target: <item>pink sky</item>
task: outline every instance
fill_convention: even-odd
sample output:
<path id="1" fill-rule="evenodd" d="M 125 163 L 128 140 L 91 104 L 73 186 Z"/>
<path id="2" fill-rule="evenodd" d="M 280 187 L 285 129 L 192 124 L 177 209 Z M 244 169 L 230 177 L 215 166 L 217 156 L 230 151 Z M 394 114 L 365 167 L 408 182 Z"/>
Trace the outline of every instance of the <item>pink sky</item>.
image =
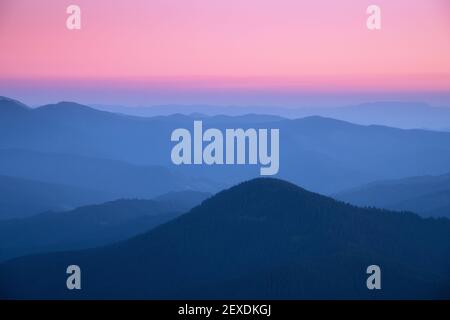
<path id="1" fill-rule="evenodd" d="M 450 85 L 450 0 L 342 0 L 338 1 L 264 0 L 130 0 L 126 1 L 100 0 L 0 0 L 0 84 L 12 83 L 19 87 L 21 83 L 51 86 L 65 84 L 78 87 L 91 86 L 101 83 L 102 87 L 115 86 L 130 88 L 153 86 L 190 88 L 188 87 L 256 89 L 320 91 L 412 91 L 449 92 Z M 65 28 L 66 7 L 71 4 L 80 5 L 82 12 L 82 31 L 70 31 Z M 366 27 L 366 7 L 371 4 L 378 4 L 382 10 L 382 31 L 369 31 Z"/>

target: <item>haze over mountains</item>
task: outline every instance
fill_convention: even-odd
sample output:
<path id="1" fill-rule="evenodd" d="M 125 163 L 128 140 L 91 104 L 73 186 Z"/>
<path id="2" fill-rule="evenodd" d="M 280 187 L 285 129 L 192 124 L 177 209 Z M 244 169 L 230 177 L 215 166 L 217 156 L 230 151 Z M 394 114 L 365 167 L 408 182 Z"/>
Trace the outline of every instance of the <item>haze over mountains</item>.
<path id="1" fill-rule="evenodd" d="M 113 199 L 113 195 L 107 193 L 60 184 L 56 184 L 45 182 L 0 175 L 0 220 L 2 219 L 27 216 L 49 210 L 54 210 L 58 211 L 70 209 L 85 204 L 102 202 Z"/>
<path id="2" fill-rule="evenodd" d="M 107 192 L 124 190 L 142 196 L 145 190 L 149 196 L 174 190 L 186 189 L 212 191 L 258 176 L 258 166 L 174 166 L 170 159 L 171 148 L 170 133 L 177 128 L 191 128 L 198 116 L 176 115 L 152 117 L 148 118 L 129 116 L 100 111 L 74 103 L 65 102 L 29 110 L 19 103 L 9 100 L 2 100 L 0 107 L 0 146 L 4 154 L 0 159 L 12 159 L 0 165 L 0 174 L 17 176 L 55 183 L 59 183 L 58 176 L 68 185 L 74 185 Z M 450 155 L 450 133 L 421 130 L 403 130 L 380 126 L 361 126 L 342 121 L 319 117 L 310 117 L 294 120 L 268 116 L 248 115 L 244 116 L 215 116 L 202 118 L 205 128 L 212 127 L 220 129 L 240 127 L 244 128 L 280 128 L 280 170 L 278 176 L 318 192 L 329 194 L 377 180 L 402 178 L 410 176 L 445 173 L 449 171 Z M 84 176 L 82 167 L 73 171 L 80 175 L 81 184 L 75 177 L 69 177 L 68 168 L 52 165 L 63 156 L 88 158 L 99 165 L 92 165 Z M 40 152 L 50 159 L 40 163 L 41 167 L 24 172 L 29 155 L 17 156 L 18 149 L 22 152 Z M 37 175 L 36 171 L 46 172 L 46 162 L 54 176 L 50 179 Z M 102 174 L 108 176 L 112 171 L 122 175 L 105 183 Z M 116 168 L 99 172 L 100 178 L 95 179 L 97 168 Z M 75 167 L 86 161 L 78 158 L 73 162 Z M 109 182 L 122 181 L 121 185 Z M 39 162 L 29 161 L 30 166 Z M 21 163 L 15 168 L 13 163 Z M 17 153 L 10 157 L 10 152 Z"/>
<path id="3" fill-rule="evenodd" d="M 2 97 L 0 101 L 0 192 L 0 252 L 0 260 L 19 257 L 0 264 L 0 298 L 149 298 L 153 299 L 232 298 L 306 299 L 345 298 L 450 298 L 450 220 L 443 218 L 421 218 L 414 213 L 355 207 L 306 190 L 290 183 L 360 205 L 411 211 L 427 216 L 449 216 L 450 133 L 418 129 L 408 130 L 376 125 L 359 125 L 339 120 L 317 116 L 294 119 L 262 114 L 229 115 L 181 114 L 146 117 L 105 112 L 72 102 L 63 102 L 32 109 L 17 101 Z M 201 119 L 205 128 L 276 128 L 280 130 L 280 170 L 277 179 L 251 179 L 259 175 L 259 166 L 174 166 L 171 161 L 171 132 L 178 128 L 192 129 L 193 121 Z M 83 291 L 66 291 L 66 268 L 73 263 L 83 269 Z M 368 291 L 366 285 L 366 267 L 373 264 L 381 265 L 382 275 L 382 291 Z M 394 106 L 392 115 L 400 107 L 397 119 L 405 112 L 404 106 Z M 210 194 L 237 185 L 210 198 Z M 384 106 L 371 106 L 378 112 Z M 422 110 L 420 105 L 407 110 Z"/>
<path id="4" fill-rule="evenodd" d="M 33 253 L 80 249 L 95 247 L 117 242 L 150 230 L 155 227 L 171 220 L 184 213 L 210 196 L 210 194 L 191 191 L 186 191 L 162 195 L 152 200 L 125 199 L 94 205 L 80 207 L 73 210 L 61 212 L 51 211 L 45 212 L 25 218 L 0 221 L 0 262 L 15 257 Z"/>
<path id="5" fill-rule="evenodd" d="M 196 298 L 257 299 L 393 299 L 418 298 L 435 299 L 450 298 L 450 221 L 446 219 L 424 219 L 412 214 L 357 208 L 305 190 L 289 183 L 275 179 L 255 179 L 219 193 L 180 217 L 132 239 L 107 247 L 81 251 L 46 254 L 19 258 L 0 265 L 0 297 L 5 298 L 51 298 L 74 299 L 98 298 L 133 299 L 192 299 Z M 67 266 L 76 263 L 83 271 L 83 289 L 70 291 L 65 288 Z M 381 265 L 383 274 L 382 290 L 366 290 L 366 267 L 373 264 Z"/>
<path id="6" fill-rule="evenodd" d="M 374 102 L 355 105 L 335 107 L 308 107 L 304 106 L 296 108 L 257 106 L 220 106 L 198 105 L 166 105 L 147 107 L 132 107 L 118 106 L 92 105 L 95 109 L 130 115 L 149 117 L 161 115 L 182 114 L 201 114 L 211 116 L 225 114 L 235 116 L 249 114 L 261 114 L 272 115 L 273 117 L 300 118 L 311 116 L 316 116 L 329 117 L 350 122 L 357 124 L 368 125 L 382 125 L 399 128 L 408 129 L 425 129 L 450 131 L 450 107 L 437 107 L 431 106 L 425 103 L 411 102 L 383 101 L 385 102 Z"/>
<path id="7" fill-rule="evenodd" d="M 394 210 L 413 211 L 425 216 L 446 217 L 450 218 L 450 174 L 435 176 L 420 176 L 394 180 L 378 181 L 336 194 L 334 198 L 360 206 L 369 206 Z"/>
<path id="8" fill-rule="evenodd" d="M 122 197 L 129 198 L 150 198 L 167 192 L 179 190 L 214 190 L 216 185 L 209 183 L 207 179 L 190 179 L 188 175 L 167 168 L 159 165 L 135 165 L 119 160 L 112 160 L 72 154 L 63 154 L 34 151 L 22 149 L 0 149 L 0 174 L 8 175 L 56 184 L 67 184 L 78 188 L 87 189 L 107 195 L 102 199 L 110 200 Z"/>

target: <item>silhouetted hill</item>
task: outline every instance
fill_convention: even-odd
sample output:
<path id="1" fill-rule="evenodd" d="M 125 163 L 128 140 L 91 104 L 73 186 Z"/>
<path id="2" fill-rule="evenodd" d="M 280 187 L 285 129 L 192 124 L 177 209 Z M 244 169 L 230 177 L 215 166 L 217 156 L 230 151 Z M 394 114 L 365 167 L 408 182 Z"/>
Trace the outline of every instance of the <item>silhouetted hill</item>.
<path id="1" fill-rule="evenodd" d="M 2 96 L 0 96 L 0 115 L 3 117 L 11 116 L 26 112 L 30 110 L 30 108 L 24 104 L 16 100 Z"/>
<path id="2" fill-rule="evenodd" d="M 416 212 L 424 216 L 438 216 L 450 217 L 450 174 L 435 176 L 421 176 L 395 180 L 378 181 L 336 194 L 335 198 L 360 206 L 370 206 L 395 210 L 403 210 Z"/>
<path id="3" fill-rule="evenodd" d="M 323 298 L 450 298 L 450 220 L 423 219 L 414 214 L 357 208 L 305 190 L 287 182 L 274 179 L 255 179 L 219 193 L 180 217 L 132 239 L 108 247 L 82 251 L 24 257 L 0 265 L 0 295 L 4 298 L 141 298 L 159 299 L 224 298 L 272 299 Z M 382 290 L 370 292 L 366 287 L 366 267 L 372 264 L 380 265 L 382 272 Z M 68 291 L 65 287 L 67 265 L 78 264 L 82 271 L 82 290 Z"/>
<path id="4" fill-rule="evenodd" d="M 64 101 L 54 104 L 49 104 L 33 109 L 33 113 L 36 118 L 42 119 L 45 121 L 51 120 L 57 122 L 66 122 L 69 126 L 71 122 L 79 126 L 83 121 L 87 125 L 101 123 L 105 120 L 114 122 L 114 121 L 120 120 L 125 117 L 116 114 L 98 110 L 78 103 Z"/>
<path id="5" fill-rule="evenodd" d="M 90 189 L 85 189 L 69 186 L 19 178 L 0 175 L 0 219 L 23 217 L 49 210 L 67 210 L 78 206 L 106 201 L 113 198 L 110 194 Z"/>
<path id="6" fill-rule="evenodd" d="M 377 180 L 394 179 L 420 175 L 441 174 L 450 171 L 450 133 L 421 130 L 403 130 L 380 126 L 365 126 L 319 117 L 314 117 L 292 120 L 276 117 L 247 114 L 243 116 L 224 116 L 202 117 L 204 128 L 214 127 L 223 130 L 227 128 L 280 128 L 280 170 L 277 177 L 287 179 L 315 191 L 329 194 Z M 38 108 L 5 120 L 0 116 L 0 148 L 18 148 L 49 153 L 70 154 L 93 158 L 112 159 L 137 165 L 152 166 L 161 166 L 179 171 L 199 179 L 216 181 L 226 186 L 259 176 L 259 166 L 188 166 L 176 167 L 171 162 L 170 153 L 174 144 L 170 140 L 171 132 L 177 128 L 192 128 L 195 117 L 180 114 L 147 118 L 122 115 L 100 111 L 73 103 L 64 103 Z"/>
<path id="7" fill-rule="evenodd" d="M 205 199 L 205 194 L 190 191 L 186 194 L 182 192 L 160 197 L 161 200 L 118 200 L 101 204 L 80 207 L 70 211 L 62 212 L 46 212 L 26 218 L 0 221 L 0 261 L 32 253 L 89 248 L 108 244 L 119 241 L 149 230 L 176 217 L 190 209 Z M 185 198 L 189 195 L 190 199 Z"/>

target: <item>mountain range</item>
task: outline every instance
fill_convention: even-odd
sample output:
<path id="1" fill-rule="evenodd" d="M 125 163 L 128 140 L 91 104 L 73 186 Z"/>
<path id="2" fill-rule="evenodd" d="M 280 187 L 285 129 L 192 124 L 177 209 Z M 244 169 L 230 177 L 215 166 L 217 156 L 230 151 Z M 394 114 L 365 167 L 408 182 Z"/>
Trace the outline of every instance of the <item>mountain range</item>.
<path id="1" fill-rule="evenodd" d="M 141 196 L 143 191 L 158 187 L 157 193 L 187 189 L 215 192 L 219 189 L 259 175 L 258 166 L 175 166 L 169 158 L 173 144 L 170 140 L 171 132 L 177 128 L 192 129 L 193 123 L 200 116 L 175 114 L 167 116 L 143 117 L 116 114 L 97 110 L 71 102 L 66 102 L 30 109 L 15 101 L 2 99 L 0 103 L 0 150 L 19 150 L 59 156 L 66 155 L 117 162 L 133 166 L 130 173 L 122 169 L 129 182 L 124 189 Z M 404 130 L 381 126 L 364 126 L 317 116 L 295 119 L 256 115 L 232 116 L 201 116 L 205 129 L 211 127 L 223 130 L 227 128 L 280 128 L 280 170 L 277 177 L 288 180 L 320 193 L 331 194 L 377 180 L 394 179 L 420 175 L 448 173 L 450 160 L 450 133 L 421 130 Z M 47 160 L 54 175 L 64 177 L 64 184 L 94 189 L 106 192 L 117 191 L 121 186 L 102 182 L 104 178 L 98 177 L 103 186 L 93 182 L 98 179 L 87 179 L 82 175 L 83 185 L 67 177 L 67 169 L 52 166 L 53 160 Z M 21 160 L 13 158 L 21 164 L 18 168 L 0 163 L 0 174 L 16 176 L 50 182 L 59 183 L 58 179 L 47 180 L 37 176 L 36 172 L 18 175 L 18 171 L 26 170 L 27 156 L 23 155 Z M 142 166 L 164 175 L 168 178 L 153 177 L 149 172 L 143 183 L 138 180 L 144 170 Z M 166 188 L 148 185 L 149 181 L 174 182 Z M 188 177 L 182 181 L 176 181 L 183 175 Z M 91 169 L 89 178 L 96 177 Z M 47 171 L 44 163 L 40 170 Z M 201 186 L 192 185 L 195 181 Z"/>
<path id="2" fill-rule="evenodd" d="M 49 210 L 53 210 L 57 211 L 66 210 L 85 204 L 92 204 L 106 201 L 113 198 L 113 196 L 104 192 L 97 191 L 70 186 L 14 177 L 0 175 L 0 220 L 10 218 L 27 216 Z"/>
<path id="3" fill-rule="evenodd" d="M 266 114 L 213 115 L 204 113 L 139 116 L 103 111 L 73 102 L 64 102 L 31 108 L 18 101 L 2 97 L 0 103 L 0 262 L 0 298 L 18 299 L 105 299 L 407 299 L 450 299 L 450 220 L 440 217 L 448 215 L 450 192 L 450 133 L 418 129 L 402 129 L 360 122 L 358 112 L 366 108 L 373 119 L 388 111 L 393 124 L 410 110 L 413 114 L 429 106 L 388 105 L 372 104 L 353 110 L 354 120 L 362 125 L 316 115 L 300 118 Z M 254 165 L 240 166 L 201 165 L 177 166 L 171 162 L 171 132 L 179 127 L 192 130 L 194 120 L 202 120 L 204 129 L 280 129 L 280 172 L 273 178 L 257 178 L 260 168 Z M 82 269 L 82 290 L 66 290 L 66 267 L 75 264 Z M 366 268 L 371 265 L 381 266 L 382 290 L 368 290 Z M 446 121 L 445 113 L 432 115 Z M 418 119 L 412 116 L 401 124 Z"/>
<path id="4" fill-rule="evenodd" d="M 425 216 L 446 217 L 450 218 L 450 174 L 435 176 L 420 176 L 394 180 L 376 181 L 350 190 L 344 191 L 334 195 L 335 198 L 344 201 L 360 206 L 370 206 L 394 210 L 413 211 Z"/>
<path id="5" fill-rule="evenodd" d="M 211 116 L 224 114 L 238 116 L 249 114 L 265 114 L 277 118 L 283 117 L 292 119 L 313 116 L 317 116 L 328 117 L 363 125 L 381 125 L 405 129 L 424 129 L 450 131 L 450 107 L 437 107 L 418 102 L 380 101 L 339 107 L 319 107 L 321 106 L 309 107 L 304 105 L 296 108 L 257 106 L 224 106 L 202 105 L 165 105 L 146 107 L 106 106 L 108 105 L 91 105 L 95 108 L 99 110 L 130 115 L 146 117 L 151 117 L 159 115 L 169 115 L 177 113 L 183 114 Z"/>
<path id="6" fill-rule="evenodd" d="M 164 194 L 152 200 L 122 199 L 100 204 L 80 207 L 72 210 L 60 212 L 51 211 L 45 212 L 25 218 L 0 221 L 0 261 L 33 253 L 59 251 L 89 248 L 102 246 L 123 240 L 147 231 L 176 217 L 197 205 L 210 196 L 210 194 L 191 191 Z"/>
<path id="7" fill-rule="evenodd" d="M 206 178 L 191 179 L 189 175 L 182 172 L 178 172 L 177 168 L 171 169 L 156 165 L 134 165 L 123 161 L 97 158 L 72 154 L 61 154 L 19 149 L 0 149 L 0 174 L 16 178 L 16 181 L 22 181 L 23 192 L 19 192 L 8 182 L 0 178 L 0 188 L 11 190 L 11 194 L 15 192 L 17 196 L 8 198 L 9 202 L 13 201 L 19 206 L 27 204 L 23 202 L 21 193 L 25 193 L 27 188 L 31 188 L 27 194 L 36 191 L 35 198 L 44 201 L 49 198 L 61 207 L 64 205 L 68 208 L 85 204 L 89 204 L 124 198 L 141 198 L 148 199 L 168 192 L 188 190 L 202 190 L 213 191 L 218 190 L 220 184 L 214 184 Z M 37 190 L 38 186 L 25 185 L 23 181 L 27 179 L 42 184 L 53 185 L 53 188 Z M 65 201 L 67 197 L 63 197 L 63 192 L 70 192 L 71 198 L 77 198 L 78 202 Z M 22 215 L 38 212 L 24 210 Z M 58 209 L 53 206 L 48 206 L 45 210 Z M 54 194 L 50 193 L 55 189 L 60 189 Z M 11 215 L 6 212 L 1 216 Z"/>
<path id="8" fill-rule="evenodd" d="M 208 199 L 185 214 L 148 232 L 114 245 L 86 250 L 35 255 L 15 259 L 0 265 L 0 297 L 11 299 L 43 299 L 48 298 L 69 299 L 104 298 L 123 299 L 388 299 L 450 299 L 450 219 L 421 218 L 414 214 L 355 207 L 306 190 L 285 181 L 258 178 L 225 190 Z M 66 267 L 74 263 L 81 268 L 82 290 L 66 290 Z M 366 268 L 370 265 L 380 265 L 382 290 L 368 290 L 366 286 Z"/>

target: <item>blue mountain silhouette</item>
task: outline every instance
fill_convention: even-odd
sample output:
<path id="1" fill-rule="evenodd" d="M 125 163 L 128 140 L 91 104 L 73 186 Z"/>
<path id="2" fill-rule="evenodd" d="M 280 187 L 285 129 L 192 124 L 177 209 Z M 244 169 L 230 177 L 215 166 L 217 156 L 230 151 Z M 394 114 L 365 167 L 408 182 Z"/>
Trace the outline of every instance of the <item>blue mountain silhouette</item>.
<path id="1" fill-rule="evenodd" d="M 66 210 L 87 204 L 92 204 L 114 199 L 113 195 L 107 193 L 94 190 L 40 181 L 0 175 L 0 194 L 2 195 L 0 201 L 0 220 L 10 218 L 24 217 L 49 210 Z"/>
<path id="2" fill-rule="evenodd" d="M 413 211 L 425 216 L 446 217 L 450 217 L 450 174 L 435 176 L 422 176 L 393 180 L 376 181 L 371 183 L 344 191 L 334 195 L 335 198 L 360 206 L 370 206 L 395 210 Z"/>
<path id="3" fill-rule="evenodd" d="M 258 115 L 239 116 L 215 116 L 202 118 L 205 128 L 276 128 L 280 128 L 280 170 L 277 177 L 288 180 L 320 193 L 330 194 L 377 180 L 396 179 L 412 176 L 447 173 L 450 169 L 450 133 L 421 130 L 404 130 L 380 126 L 364 126 L 322 117 L 310 117 L 294 120 Z M 12 148 L 49 153 L 64 154 L 121 161 L 133 165 L 160 166 L 194 177 L 189 181 L 209 180 L 215 187 L 234 184 L 259 175 L 258 166 L 195 166 L 175 167 L 170 160 L 170 152 L 173 145 L 170 141 L 170 133 L 177 128 L 191 128 L 196 117 L 179 114 L 146 118 L 109 113 L 73 103 L 65 102 L 33 109 L 17 108 L 23 111 L 0 117 L 0 149 Z M 0 166 L 0 174 L 11 175 L 7 170 L 2 171 Z"/>
<path id="4" fill-rule="evenodd" d="M 301 299 L 335 299 L 352 298 L 361 299 L 450 298 L 450 220 L 423 219 L 414 214 L 357 208 L 305 190 L 287 182 L 275 179 L 254 179 L 221 192 L 194 208 L 190 212 L 135 238 L 107 247 L 75 252 L 55 253 L 14 259 L 0 266 L 0 295 L 4 298 L 55 298 L 72 299 L 101 298 L 190 299 L 194 298 Z M 68 291 L 65 287 L 66 276 L 64 272 L 70 263 L 81 266 L 83 277 L 82 290 Z M 366 286 L 366 267 L 373 264 L 380 265 L 382 272 L 382 290 L 369 291 Z"/>
<path id="5" fill-rule="evenodd" d="M 210 196 L 209 194 L 191 191 L 185 191 L 162 195 L 152 200 L 123 199 L 95 205 L 84 206 L 71 210 L 62 212 L 50 211 L 20 219 L 13 219 L 0 221 L 0 261 L 32 253 L 70 250 L 96 247 L 117 242 L 147 231 L 184 213 Z"/>

